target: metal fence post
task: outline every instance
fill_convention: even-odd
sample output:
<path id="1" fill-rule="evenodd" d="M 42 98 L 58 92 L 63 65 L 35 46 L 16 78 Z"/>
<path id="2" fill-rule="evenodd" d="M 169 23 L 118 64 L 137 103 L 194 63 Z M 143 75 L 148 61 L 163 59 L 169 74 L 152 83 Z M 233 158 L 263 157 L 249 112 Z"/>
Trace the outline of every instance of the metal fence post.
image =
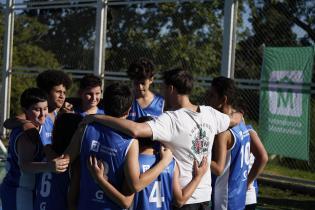
<path id="1" fill-rule="evenodd" d="M 236 35 L 237 15 L 238 5 L 238 1 L 236 0 L 225 0 L 224 5 L 224 23 L 223 46 L 221 58 L 221 75 L 230 78 L 234 78 L 234 65 L 235 57 Z"/>
<path id="2" fill-rule="evenodd" d="M 95 41 L 94 62 L 94 74 L 101 77 L 102 78 L 104 77 L 105 65 L 105 50 L 106 36 L 107 16 L 108 4 L 108 0 L 98 0 L 97 6 L 96 25 L 96 37 Z M 104 80 L 102 80 L 102 84 L 104 85 Z"/>
<path id="3" fill-rule="evenodd" d="M 7 119 L 10 113 L 10 92 L 11 90 L 10 85 L 11 81 L 12 59 L 13 42 L 14 20 L 14 15 L 13 6 L 14 0 L 7 0 L 6 4 L 5 13 L 5 32 L 4 36 L 3 59 L 2 77 L 1 98 L 1 103 L 0 108 L 1 106 L 0 115 L 0 119 L 1 127 L 0 125 L 1 136 L 6 137 L 6 130 L 3 126 L 4 121 Z"/>

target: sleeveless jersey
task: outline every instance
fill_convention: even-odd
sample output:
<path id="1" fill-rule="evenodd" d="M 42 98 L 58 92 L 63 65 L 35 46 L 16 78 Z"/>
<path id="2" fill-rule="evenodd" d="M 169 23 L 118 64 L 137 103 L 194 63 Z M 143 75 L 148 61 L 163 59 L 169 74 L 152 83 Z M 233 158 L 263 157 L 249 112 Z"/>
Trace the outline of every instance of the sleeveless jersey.
<path id="1" fill-rule="evenodd" d="M 44 123 L 41 128 L 40 135 L 41 140 L 43 145 L 46 146 L 44 145 L 52 144 L 52 133 L 54 122 L 50 117 L 51 116 L 47 115 Z M 56 117 L 57 116 L 57 112 L 54 112 L 54 116 Z"/>
<path id="2" fill-rule="evenodd" d="M 135 194 L 133 203 L 132 208 L 134 210 L 167 210 L 172 209 L 172 202 L 173 192 L 172 183 L 174 174 L 175 160 L 173 160 L 163 171 L 156 179 L 141 191 Z M 159 161 L 159 157 L 153 155 L 139 154 L 139 159 L 140 173 L 143 173 L 150 168 Z"/>
<path id="3" fill-rule="evenodd" d="M 8 154 L 6 164 L 6 169 L 7 173 L 3 180 L 1 187 L 1 194 L 2 206 L 3 210 L 33 210 L 33 205 L 35 189 L 35 180 L 36 178 L 34 173 L 22 172 L 18 163 L 19 161 L 17 151 L 17 142 L 19 138 L 23 133 L 22 129 L 18 128 L 14 128 L 11 133 L 9 140 Z M 36 146 L 35 157 L 32 161 L 40 161 L 42 158 L 41 150 L 42 152 L 42 144 L 38 143 Z"/>
<path id="4" fill-rule="evenodd" d="M 247 187 L 247 181 L 248 169 L 250 154 L 250 136 L 245 124 L 241 123 L 236 126 L 230 129 L 231 132 L 234 138 L 234 143 L 231 149 L 227 151 L 226 161 L 224 171 L 222 175 L 217 177 L 214 176 L 213 183 L 213 197 L 212 201 L 214 210 L 226 209 L 233 210 L 243 210 L 245 207 L 245 203 Z"/>
<path id="5" fill-rule="evenodd" d="M 90 155 L 92 155 L 103 162 L 106 175 L 111 184 L 118 189 L 121 189 L 124 178 L 123 168 L 124 168 L 125 157 L 132 142 L 131 138 L 116 132 L 109 128 L 96 123 L 87 125 L 81 144 L 80 161 L 80 193 L 78 209 L 83 210 L 91 209 L 96 210 L 109 210 L 122 209 L 119 205 L 115 203 L 109 198 L 106 195 L 100 187 L 96 183 L 91 176 L 87 166 L 87 162 Z"/>
<path id="6" fill-rule="evenodd" d="M 128 119 L 131 120 L 135 121 L 139 118 L 143 116 L 158 116 L 162 114 L 163 113 L 164 105 L 164 98 L 160 95 L 156 94 L 153 99 L 152 101 L 147 107 L 143 108 L 140 106 L 136 99 L 134 99 L 132 104 L 131 109 L 129 113 Z"/>
<path id="7" fill-rule="evenodd" d="M 77 114 L 82 115 L 80 116 L 84 117 L 88 114 L 80 109 L 76 109 L 73 111 Z M 97 110 L 95 114 L 105 114 L 104 110 L 103 109 L 97 108 Z"/>
<path id="8" fill-rule="evenodd" d="M 66 172 L 57 174 L 57 173 L 48 172 L 42 173 L 37 177 L 36 182 L 36 196 L 34 206 L 34 210 L 67 210 L 67 196 L 70 179 L 69 171 L 67 170 Z"/>

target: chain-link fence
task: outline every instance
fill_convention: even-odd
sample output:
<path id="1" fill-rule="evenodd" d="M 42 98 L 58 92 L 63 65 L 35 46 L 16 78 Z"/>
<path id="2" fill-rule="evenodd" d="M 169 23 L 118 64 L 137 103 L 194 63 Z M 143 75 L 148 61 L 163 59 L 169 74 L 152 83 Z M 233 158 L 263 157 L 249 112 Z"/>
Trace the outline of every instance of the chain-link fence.
<path id="1" fill-rule="evenodd" d="M 218 0 L 212 1 L 109 1 L 108 3 L 105 60 L 105 85 L 116 80 L 128 82 L 125 72 L 129 64 L 134 60 L 140 57 L 147 57 L 154 61 L 157 73 L 173 67 L 183 66 L 189 70 L 195 75 L 197 84 L 192 96 L 193 103 L 204 104 L 204 93 L 211 83 L 211 78 L 220 74 L 221 59 L 223 38 L 223 15 L 224 1 Z M 78 1 L 18 1 L 15 6 L 13 54 L 13 73 L 11 93 L 11 115 L 18 114 L 18 96 L 28 86 L 35 85 L 34 78 L 39 71 L 50 68 L 63 70 L 71 74 L 76 82 L 82 75 L 93 72 L 93 66 L 96 32 L 96 12 L 97 2 L 92 0 Z M 260 79 L 262 62 L 263 46 L 306 46 L 314 43 L 314 22 L 310 17 L 315 18 L 314 5 L 306 3 L 300 5 L 298 0 L 294 1 L 271 1 L 245 0 L 239 1 L 235 63 L 235 78 L 241 90 L 241 94 L 248 105 L 246 116 L 247 122 L 251 124 L 259 131 Z M 277 156 L 269 163 L 307 171 L 315 168 L 309 164 L 315 161 L 315 137 L 312 131 L 310 157 L 310 162 L 302 161 Z M 0 42 L 2 51 L 3 43 L 4 18 L 1 18 L 0 27 L 1 37 Z M 154 91 L 159 91 L 160 81 L 158 75 L 153 86 Z M 315 114 L 314 107 L 314 92 L 311 97 L 312 111 L 312 120 Z M 75 84 L 68 95 L 75 96 L 77 86 Z M 5 1 L 1 0 L 1 8 L 5 7 Z M 5 16 L 2 8 L 0 16 Z M 311 131 L 315 127 L 311 121 Z M 302 23 L 293 18 L 299 17 Z M 304 25 L 310 25 L 310 29 Z"/>

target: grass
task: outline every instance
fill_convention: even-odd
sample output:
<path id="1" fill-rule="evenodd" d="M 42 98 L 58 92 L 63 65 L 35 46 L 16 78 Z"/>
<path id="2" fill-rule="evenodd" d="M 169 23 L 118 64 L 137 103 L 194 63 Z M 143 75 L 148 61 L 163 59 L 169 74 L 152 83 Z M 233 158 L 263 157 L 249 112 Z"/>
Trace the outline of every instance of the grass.
<path id="1" fill-rule="evenodd" d="M 292 191 L 288 190 L 282 190 L 267 186 L 259 186 L 259 190 L 258 205 L 257 209 L 264 210 L 270 209 L 277 210 L 289 210 L 312 209 L 315 205 L 315 199 L 313 196 L 309 195 L 296 193 Z"/>
<path id="2" fill-rule="evenodd" d="M 287 176 L 290 177 L 295 178 L 299 178 L 309 180 L 315 180 L 315 174 L 314 172 L 302 170 L 289 168 L 276 163 L 270 162 L 269 162 L 265 168 L 264 172 L 266 172 L 270 174 Z"/>

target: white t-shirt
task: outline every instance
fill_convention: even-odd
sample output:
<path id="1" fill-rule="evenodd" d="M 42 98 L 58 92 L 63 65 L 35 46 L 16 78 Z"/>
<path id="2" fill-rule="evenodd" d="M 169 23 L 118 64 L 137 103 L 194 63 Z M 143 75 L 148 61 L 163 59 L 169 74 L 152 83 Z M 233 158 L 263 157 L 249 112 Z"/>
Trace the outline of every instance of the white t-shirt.
<path id="1" fill-rule="evenodd" d="M 180 173 L 180 183 L 183 188 L 192 180 L 193 170 L 193 162 L 195 158 L 200 162 L 204 155 L 208 155 L 208 162 L 210 166 L 212 154 L 211 153 L 215 135 L 228 129 L 230 121 L 229 116 L 218 111 L 208 106 L 200 106 L 200 112 L 194 112 L 184 108 L 174 111 L 168 111 L 151 121 L 147 122 L 151 128 L 153 133 L 153 139 L 162 142 L 166 147 L 170 148 L 178 162 Z M 190 199 L 185 204 L 199 203 L 211 200 L 211 178 L 210 167 L 209 169 L 203 177 L 200 183 Z"/>

